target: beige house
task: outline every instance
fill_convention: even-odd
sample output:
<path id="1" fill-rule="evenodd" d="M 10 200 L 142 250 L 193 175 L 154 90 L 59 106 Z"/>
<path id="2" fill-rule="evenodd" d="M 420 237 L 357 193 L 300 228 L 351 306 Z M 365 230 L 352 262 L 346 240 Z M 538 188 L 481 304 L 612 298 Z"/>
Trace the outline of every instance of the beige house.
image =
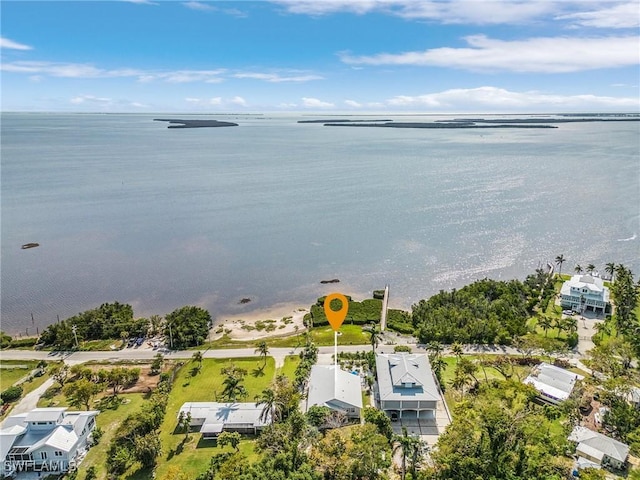
<path id="1" fill-rule="evenodd" d="M 622 470 L 626 469 L 626 464 L 629 454 L 629 446 L 611 438 L 582 426 L 576 426 L 567 439 L 576 443 L 576 453 L 578 457 L 583 458 L 591 462 L 604 467 L 611 467 L 615 469 Z"/>

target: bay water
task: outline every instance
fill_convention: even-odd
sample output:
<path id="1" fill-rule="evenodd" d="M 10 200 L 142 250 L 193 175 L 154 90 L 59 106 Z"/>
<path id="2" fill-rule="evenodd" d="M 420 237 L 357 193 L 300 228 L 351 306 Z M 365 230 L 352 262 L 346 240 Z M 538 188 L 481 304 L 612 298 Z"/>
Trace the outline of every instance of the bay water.
<path id="1" fill-rule="evenodd" d="M 238 127 L 167 129 L 167 123 L 152 120 L 166 115 L 3 113 L 1 119 L 1 330 L 28 335 L 50 323 L 112 300 L 133 305 L 136 316 L 163 315 L 183 305 L 201 305 L 218 319 L 280 304 L 307 307 L 318 297 L 336 290 L 362 300 L 389 283 L 391 307 L 404 308 L 443 289 L 458 288 L 479 278 L 520 279 L 563 253 L 563 273 L 591 263 L 603 274 L 606 262 L 622 263 L 640 275 L 640 122 L 561 123 L 557 129 L 412 129 L 333 127 L 297 121 L 316 118 L 281 114 L 208 116 L 172 115 L 177 118 L 211 118 L 239 123 Z M 440 117 L 382 116 L 399 121 L 434 121 Z M 20 249 L 28 241 L 40 243 L 38 248 Z M 336 278 L 341 282 L 324 286 L 320 281 Z"/>

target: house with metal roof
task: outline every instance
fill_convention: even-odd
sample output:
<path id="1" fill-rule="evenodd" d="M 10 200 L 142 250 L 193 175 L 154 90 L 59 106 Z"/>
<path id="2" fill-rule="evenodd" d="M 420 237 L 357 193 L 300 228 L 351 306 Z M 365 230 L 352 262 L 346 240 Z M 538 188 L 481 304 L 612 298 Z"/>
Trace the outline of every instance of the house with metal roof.
<path id="1" fill-rule="evenodd" d="M 538 398 L 546 403 L 557 404 L 567 399 L 573 390 L 577 381 L 582 380 L 583 376 L 562 368 L 544 362 L 534 367 L 528 378 L 525 378 L 524 383 L 532 385 L 539 393 Z"/>
<path id="2" fill-rule="evenodd" d="M 309 382 L 309 388 L 307 396 L 307 410 L 312 406 L 326 406 L 331 409 L 345 413 L 350 418 L 359 418 L 361 410 L 363 406 L 362 402 L 361 385 L 360 376 L 343 370 L 333 365 L 329 366 L 318 365 L 314 365 L 311 370 Z"/>
<path id="3" fill-rule="evenodd" d="M 626 464 L 629 454 L 629 446 L 611 438 L 582 426 L 575 426 L 568 438 L 568 440 L 576 443 L 576 453 L 578 456 L 603 467 L 611 467 L 615 469 L 622 470 L 626 469 Z"/>
<path id="4" fill-rule="evenodd" d="M 428 358 L 425 354 L 416 354 L 399 353 L 395 354 L 376 354 L 377 394 L 381 410 L 385 411 L 392 418 L 434 418 L 437 406 L 437 402 L 441 400 L 439 389 L 435 382 Z"/>
<path id="5" fill-rule="evenodd" d="M 564 282 L 561 288 L 561 301 L 562 308 L 571 309 L 577 312 L 582 312 L 589 310 L 604 314 L 606 310 L 610 307 L 610 295 L 609 288 L 605 287 L 602 279 L 596 276 L 579 274 L 571 277 L 571 279 Z"/>
<path id="6" fill-rule="evenodd" d="M 87 448 L 88 439 L 95 426 L 95 421 L 98 411 L 68 411 L 66 407 L 59 408 L 37 408 L 29 412 L 10 416 L 0 426 L 0 451 L 3 461 L 0 471 L 4 476 L 10 476 L 29 471 L 46 473 L 65 472 L 77 465 Z"/>
<path id="7" fill-rule="evenodd" d="M 178 412 L 178 418 L 182 415 L 191 414 L 191 427 L 199 427 L 199 432 L 203 434 L 203 438 L 215 438 L 223 431 L 231 431 L 255 434 L 260 430 L 271 423 L 271 414 L 268 412 L 263 415 L 264 406 L 253 403 L 229 403 L 207 402 L 185 402 Z"/>

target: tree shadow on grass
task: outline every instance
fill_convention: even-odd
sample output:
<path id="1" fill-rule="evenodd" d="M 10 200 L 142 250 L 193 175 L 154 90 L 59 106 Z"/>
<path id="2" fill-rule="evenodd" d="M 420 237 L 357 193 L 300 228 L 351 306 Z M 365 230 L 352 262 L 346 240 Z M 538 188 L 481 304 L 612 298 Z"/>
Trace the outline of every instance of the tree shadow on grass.
<path id="1" fill-rule="evenodd" d="M 205 448 L 213 448 L 217 447 L 217 439 L 213 438 L 205 438 L 201 435 L 200 438 L 197 443 L 195 447 L 196 449 Z"/>
<path id="2" fill-rule="evenodd" d="M 153 468 L 141 468 L 137 470 L 126 475 L 125 480 L 150 480 L 154 478 L 153 473 Z"/>
<path id="3" fill-rule="evenodd" d="M 105 409 L 113 410 L 117 410 L 122 403 L 121 399 L 116 396 L 110 395 L 104 397 L 99 401 L 98 406 L 98 410 L 107 410 Z"/>
<path id="4" fill-rule="evenodd" d="M 252 370 L 251 375 L 254 377 L 264 376 L 265 375 L 264 370 L 266 365 L 263 365 L 263 366 L 255 368 L 256 369 Z"/>

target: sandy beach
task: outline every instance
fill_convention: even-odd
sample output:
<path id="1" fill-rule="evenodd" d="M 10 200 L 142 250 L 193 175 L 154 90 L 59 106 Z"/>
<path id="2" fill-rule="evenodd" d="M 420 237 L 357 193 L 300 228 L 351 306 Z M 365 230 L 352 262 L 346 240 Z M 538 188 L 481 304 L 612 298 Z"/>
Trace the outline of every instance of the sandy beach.
<path id="1" fill-rule="evenodd" d="M 226 333 L 232 340 L 252 340 L 269 337 L 292 335 L 304 329 L 303 319 L 305 314 L 309 312 L 308 308 L 290 303 L 282 303 L 269 307 L 235 315 L 227 315 L 216 318 L 211 334 L 212 339 L 220 338 Z"/>

